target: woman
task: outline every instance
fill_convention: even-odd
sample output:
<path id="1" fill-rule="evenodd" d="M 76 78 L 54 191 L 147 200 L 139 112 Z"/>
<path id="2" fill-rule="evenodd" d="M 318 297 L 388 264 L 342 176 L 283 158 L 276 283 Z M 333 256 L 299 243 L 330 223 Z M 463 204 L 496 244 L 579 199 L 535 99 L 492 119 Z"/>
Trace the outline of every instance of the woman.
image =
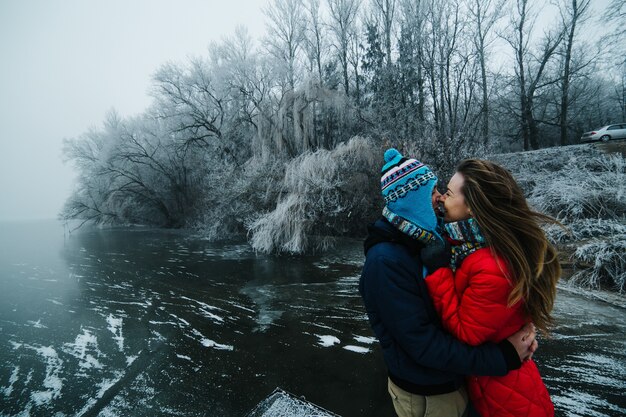
<path id="1" fill-rule="evenodd" d="M 518 184 L 507 170 L 489 161 L 472 159 L 461 162 L 441 199 L 445 213 L 445 230 L 452 245 L 451 267 L 438 269 L 426 279 L 426 284 L 445 327 L 457 338 L 471 345 L 478 345 L 487 341 L 498 342 L 513 334 L 525 323 L 532 322 L 545 333 L 552 321 L 551 313 L 556 293 L 556 284 L 561 272 L 555 249 L 550 245 L 538 224 L 539 220 L 555 222 L 552 218 L 533 211 L 529 207 Z M 508 416 L 549 417 L 554 416 L 554 408 L 535 363 L 528 359 L 521 368 L 501 377 L 481 376 L 469 378 L 468 385 L 471 400 L 482 417 Z"/>

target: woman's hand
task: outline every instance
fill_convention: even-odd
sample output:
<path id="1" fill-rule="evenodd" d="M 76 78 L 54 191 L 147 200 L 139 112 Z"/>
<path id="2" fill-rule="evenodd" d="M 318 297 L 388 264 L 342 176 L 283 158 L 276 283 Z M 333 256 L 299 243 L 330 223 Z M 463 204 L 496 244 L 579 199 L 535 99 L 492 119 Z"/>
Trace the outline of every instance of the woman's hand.
<path id="1" fill-rule="evenodd" d="M 515 348 L 522 362 L 530 359 L 538 347 L 538 343 L 536 339 L 536 330 L 534 324 L 528 322 L 524 327 L 507 339 Z"/>

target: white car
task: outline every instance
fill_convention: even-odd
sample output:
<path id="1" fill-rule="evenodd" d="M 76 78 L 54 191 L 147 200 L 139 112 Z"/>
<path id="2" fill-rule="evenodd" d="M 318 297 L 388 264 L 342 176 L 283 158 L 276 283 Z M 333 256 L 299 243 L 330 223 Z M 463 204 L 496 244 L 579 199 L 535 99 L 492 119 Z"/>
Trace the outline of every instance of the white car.
<path id="1" fill-rule="evenodd" d="M 626 122 L 621 124 L 616 124 L 608 125 L 596 130 L 584 133 L 581 138 L 581 142 L 596 141 L 600 140 L 603 141 L 607 141 L 611 139 L 622 139 L 626 138 Z"/>

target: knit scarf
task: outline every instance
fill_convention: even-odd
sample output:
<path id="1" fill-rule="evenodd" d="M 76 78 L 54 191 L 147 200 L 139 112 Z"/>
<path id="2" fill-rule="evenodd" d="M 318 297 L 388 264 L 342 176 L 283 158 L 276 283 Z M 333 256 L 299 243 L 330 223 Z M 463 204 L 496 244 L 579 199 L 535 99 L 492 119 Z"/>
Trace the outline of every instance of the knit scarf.
<path id="1" fill-rule="evenodd" d="M 452 241 L 451 254 L 451 269 L 456 270 L 464 259 L 472 253 L 486 246 L 486 241 L 480 230 L 479 226 L 475 219 L 471 218 L 469 219 L 445 224 L 444 228 L 445 232 Z"/>
<path id="2" fill-rule="evenodd" d="M 419 241 L 426 245 L 435 242 L 437 238 L 435 234 L 400 216 L 395 214 L 385 206 L 383 210 L 383 217 L 387 219 L 392 225 L 403 233 L 418 241 Z"/>

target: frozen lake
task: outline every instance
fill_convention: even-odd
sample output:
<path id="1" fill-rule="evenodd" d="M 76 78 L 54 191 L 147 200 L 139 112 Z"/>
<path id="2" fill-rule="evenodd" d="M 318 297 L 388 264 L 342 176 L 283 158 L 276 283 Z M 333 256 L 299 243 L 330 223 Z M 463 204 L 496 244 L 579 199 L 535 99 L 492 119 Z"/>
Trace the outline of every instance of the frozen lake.
<path id="1" fill-rule="evenodd" d="M 0 416 L 242 416 L 278 386 L 345 417 L 394 415 L 386 391 L 385 369 L 380 352 L 367 323 L 357 288 L 363 258 L 360 241 L 346 241 L 327 255 L 301 257 L 256 255 L 246 243 L 211 244 L 186 232 L 143 229 L 81 230 L 67 237 L 59 222 L 0 223 Z M 555 314 L 559 324 L 551 338 L 542 340 L 536 358 L 560 416 L 622 416 L 626 414 L 626 321 L 623 309 L 560 291 Z"/>

